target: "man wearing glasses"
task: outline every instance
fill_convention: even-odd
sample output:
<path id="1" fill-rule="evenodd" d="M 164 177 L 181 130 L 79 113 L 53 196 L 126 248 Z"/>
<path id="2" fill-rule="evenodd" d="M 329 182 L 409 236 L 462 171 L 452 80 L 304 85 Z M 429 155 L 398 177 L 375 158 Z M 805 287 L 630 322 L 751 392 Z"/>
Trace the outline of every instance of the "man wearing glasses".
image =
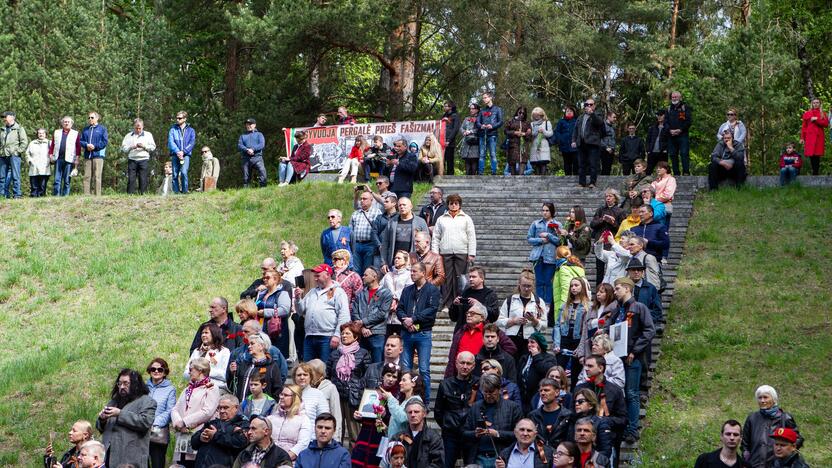
<path id="1" fill-rule="evenodd" d="M 583 107 L 584 113 L 577 120 L 572 136 L 571 147 L 578 150 L 579 185 L 587 188 L 587 174 L 589 174 L 589 188 L 594 188 L 596 183 L 599 169 L 601 144 L 606 131 L 606 127 L 603 118 L 595 112 L 595 101 L 591 98 L 586 100 Z"/>
<path id="2" fill-rule="evenodd" d="M 179 111 L 176 115 L 176 121 L 171 127 L 168 134 L 168 147 L 170 154 L 173 171 L 173 182 L 172 184 L 174 193 L 188 194 L 188 172 L 192 153 L 195 146 L 196 138 L 195 130 L 187 123 L 188 114 L 184 111 Z"/>
<path id="3" fill-rule="evenodd" d="M 84 151 L 84 165 L 83 188 L 85 195 L 90 195 L 92 187 L 94 183 L 94 195 L 101 196 L 102 177 L 106 148 L 108 144 L 108 129 L 103 125 L 99 124 L 100 116 L 97 112 L 90 112 L 88 115 L 88 124 L 82 131 L 80 137 L 80 143 Z"/>

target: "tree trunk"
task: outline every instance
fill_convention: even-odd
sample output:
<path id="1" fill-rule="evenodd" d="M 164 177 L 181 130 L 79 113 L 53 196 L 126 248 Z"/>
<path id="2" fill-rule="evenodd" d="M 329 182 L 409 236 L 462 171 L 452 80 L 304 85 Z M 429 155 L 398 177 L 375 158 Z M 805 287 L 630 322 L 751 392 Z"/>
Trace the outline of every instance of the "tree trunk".
<path id="1" fill-rule="evenodd" d="M 391 116 L 396 119 L 406 112 L 411 112 L 414 106 L 414 95 L 420 38 L 421 34 L 421 15 L 422 9 L 421 0 L 413 0 L 407 7 L 407 21 L 395 29 L 389 37 L 392 63 L 396 73 L 390 73 L 389 83 L 390 107 Z"/>
<path id="2" fill-rule="evenodd" d="M 800 67 L 807 95 L 810 100 L 815 98 L 815 93 L 811 70 L 806 47 L 806 41 L 802 34 L 800 33 L 799 26 L 796 19 L 792 17 L 791 24 L 793 31 L 797 36 L 797 58 L 799 59 Z"/>
<path id="3" fill-rule="evenodd" d="M 227 39 L 226 48 L 226 62 L 224 78 L 225 90 L 223 96 L 223 102 L 226 109 L 230 111 L 237 110 L 239 103 L 237 89 L 237 85 L 239 74 L 239 41 L 232 37 Z"/>
<path id="4" fill-rule="evenodd" d="M 670 41 L 669 46 L 670 50 L 674 50 L 676 41 L 677 32 L 678 14 L 679 16 L 680 2 L 682 0 L 673 0 L 673 7 L 671 20 Z M 673 71 L 672 58 L 671 56 L 671 62 L 668 68 L 668 79 L 672 78 Z"/>

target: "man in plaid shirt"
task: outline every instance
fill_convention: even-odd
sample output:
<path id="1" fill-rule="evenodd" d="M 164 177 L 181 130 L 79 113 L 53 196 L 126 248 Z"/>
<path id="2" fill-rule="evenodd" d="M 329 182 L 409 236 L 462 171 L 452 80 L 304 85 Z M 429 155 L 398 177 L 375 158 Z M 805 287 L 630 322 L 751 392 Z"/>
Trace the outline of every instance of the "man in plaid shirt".
<path id="1" fill-rule="evenodd" d="M 373 258 L 380 245 L 380 241 L 377 236 L 373 228 L 373 220 L 382 213 L 373 204 L 374 199 L 371 192 L 366 191 L 361 194 L 359 201 L 359 209 L 353 212 L 349 224 L 351 231 L 351 249 L 353 253 L 353 261 L 356 271 L 362 274 L 366 268 L 373 265 Z"/>

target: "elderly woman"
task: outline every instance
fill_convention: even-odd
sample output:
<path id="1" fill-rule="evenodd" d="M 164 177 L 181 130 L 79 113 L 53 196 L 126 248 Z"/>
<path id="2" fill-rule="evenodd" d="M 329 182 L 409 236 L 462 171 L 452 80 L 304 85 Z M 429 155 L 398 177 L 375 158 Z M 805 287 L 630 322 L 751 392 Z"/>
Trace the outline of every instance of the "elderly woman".
<path id="1" fill-rule="evenodd" d="M 760 409 L 749 414 L 743 425 L 741 446 L 744 459 L 753 467 L 770 466 L 774 461 L 773 447 L 774 441 L 770 436 L 777 428 L 790 428 L 798 432 L 797 448 L 802 447 L 803 439 L 799 434 L 798 427 L 792 415 L 779 408 L 779 400 L 777 392 L 772 386 L 763 385 L 757 388 L 755 395 Z"/>
<path id="2" fill-rule="evenodd" d="M 37 131 L 37 138 L 30 141 L 26 151 L 26 161 L 29 165 L 29 177 L 31 190 L 30 197 L 42 197 L 46 195 L 46 190 L 48 179 L 50 175 L 50 169 L 49 150 L 50 142 L 47 137 L 47 130 L 40 127 Z"/>
<path id="3" fill-rule="evenodd" d="M 651 184 L 655 194 L 655 199 L 664 205 L 665 216 L 664 225 L 669 228 L 673 210 L 672 201 L 674 197 L 676 189 L 676 179 L 670 173 L 669 165 L 664 161 L 659 161 L 656 165 L 657 178 Z"/>
<path id="4" fill-rule="evenodd" d="M 546 175 L 551 158 L 551 151 L 548 139 L 554 135 L 554 128 L 543 109 L 539 107 L 535 107 L 531 113 L 531 145 L 529 157 L 535 175 Z"/>
<path id="5" fill-rule="evenodd" d="M 495 359 L 487 359 L 482 361 L 480 366 L 481 376 L 489 373 L 497 375 L 501 380 L 501 395 L 502 399 L 506 399 L 516 402 L 521 408 L 523 405 L 519 388 L 517 384 L 503 377 L 503 369 L 501 364 Z M 482 400 L 483 396 L 482 392 L 478 390 L 477 397 L 477 401 Z"/>
<path id="6" fill-rule="evenodd" d="M 280 394 L 276 413 L 266 417 L 272 423 L 272 432 L 271 436 L 275 444 L 285 450 L 293 461 L 297 459 L 297 455 L 303 450 L 307 448 L 313 435 L 312 425 L 302 408 L 301 389 L 299 385 L 291 384 L 285 386 Z"/>
<path id="7" fill-rule="evenodd" d="M 326 365 L 321 359 L 314 359 L 308 362 L 311 373 L 312 385 L 316 388 L 321 391 L 328 403 L 330 409 L 330 413 L 336 418 L 336 421 L 343 421 L 342 412 L 342 408 L 338 391 L 334 383 L 326 378 Z M 335 440 L 342 441 L 344 432 L 343 424 L 338 424 L 335 435 Z"/>
<path id="8" fill-rule="evenodd" d="M 267 334 L 260 332 L 248 336 L 248 350 L 252 357 L 251 361 L 244 360 L 238 364 L 235 371 L 228 370 L 226 380 L 229 384 L 229 389 L 241 401 L 245 401 L 249 394 L 249 380 L 252 373 L 258 373 L 264 381 L 264 392 L 273 398 L 277 396 L 282 388 L 282 381 L 280 367 L 268 352 L 271 347 L 271 342 Z"/>
<path id="9" fill-rule="evenodd" d="M 393 293 L 393 300 L 387 321 L 387 335 L 396 334 L 401 335 L 402 326 L 396 314 L 399 299 L 404 288 L 409 285 L 413 284 L 410 273 L 410 256 L 408 252 L 403 250 L 398 250 L 393 257 L 393 267 L 385 275 L 382 279 L 380 287 L 385 288 Z"/>
<path id="10" fill-rule="evenodd" d="M 334 383 L 340 397 L 341 410 L 345 417 L 344 424 L 347 428 L 350 440 L 356 440 L 358 429 L 355 420 L 346 416 L 351 414 L 359 405 L 363 391 L 362 379 L 368 367 L 372 361 L 369 352 L 365 349 L 360 347 L 361 325 L 355 322 L 344 323 L 340 328 L 341 340 L 338 348 L 331 352 L 327 365 L 327 377 Z"/>
<path id="11" fill-rule="evenodd" d="M 211 365 L 208 359 L 202 357 L 198 357 L 189 363 L 190 382 L 178 400 L 171 414 L 172 427 L 176 433 L 176 445 L 174 449 L 173 461 L 185 466 L 193 466 L 196 458 L 196 452 L 191 445 L 191 437 L 193 433 L 202 428 L 203 424 L 211 420 L 218 407 L 220 394 L 218 388 L 212 382 L 210 377 Z"/>
<path id="12" fill-rule="evenodd" d="M 722 140 L 715 147 L 711 154 L 711 161 L 709 165 L 709 172 L 708 176 L 709 190 L 715 190 L 719 187 L 719 183 L 725 180 L 731 180 L 737 185 L 743 184 L 746 178 L 745 155 L 745 148 L 743 143 L 735 141 L 733 133 L 729 131 L 725 131 L 722 136 Z"/>
<path id="13" fill-rule="evenodd" d="M 150 439 L 150 468 L 164 468 L 166 455 L 170 437 L 169 430 L 171 419 L 171 413 L 176 403 L 176 389 L 167 377 L 170 371 L 168 363 L 163 358 L 157 357 L 148 365 L 146 370 L 150 377 L 147 382 L 151 398 L 157 403 Z"/>
<path id="14" fill-rule="evenodd" d="M 603 356 L 606 362 L 606 367 L 604 375 L 604 379 L 608 382 L 613 383 L 624 389 L 625 381 L 625 370 L 622 360 L 612 352 L 613 346 L 612 341 L 607 333 L 594 336 L 591 341 L 591 355 Z M 587 377 L 586 372 L 583 368 L 579 376 L 579 381 L 585 381 Z"/>
<path id="15" fill-rule="evenodd" d="M 476 126 L 477 117 L 480 111 L 480 106 L 476 103 L 469 104 L 469 116 L 464 119 L 460 128 L 460 132 L 463 138 L 460 155 L 465 164 L 465 175 L 478 175 L 479 145 L 479 138 Z"/>
<path id="16" fill-rule="evenodd" d="M 277 270 L 283 274 L 283 279 L 289 282 L 293 287 L 296 286 L 296 279 L 303 274 L 304 267 L 302 262 L 297 256 L 298 251 L 299 249 L 295 242 L 283 240 L 280 245 L 281 262 L 277 265 Z"/>
<path id="17" fill-rule="evenodd" d="M 361 290 L 363 286 L 362 278 L 358 273 L 351 269 L 351 255 L 349 251 L 345 249 L 337 249 L 332 254 L 334 274 L 332 279 L 340 285 L 346 294 L 349 303 L 351 304 L 357 292 Z"/>
<path id="18" fill-rule="evenodd" d="M 507 159 L 508 165 L 511 175 L 522 175 L 527 161 L 529 160 L 529 145 L 532 134 L 532 129 L 527 120 L 527 109 L 523 106 L 519 106 L 512 119 L 505 123 L 504 129 L 508 145 L 507 152 Z"/>
<path id="19" fill-rule="evenodd" d="M 81 464 L 78 458 L 80 454 L 81 445 L 93 439 L 93 427 L 91 423 L 85 420 L 79 420 L 72 425 L 67 438 L 72 445 L 62 456 L 59 460 L 55 458 L 53 446 L 51 439 L 46 448 L 44 458 L 44 464 L 45 468 L 80 468 Z"/>
<path id="20" fill-rule="evenodd" d="M 279 186 L 284 186 L 288 185 L 292 182 L 302 180 L 306 176 L 310 169 L 310 158 L 312 154 L 312 147 L 307 141 L 307 135 L 305 131 L 299 130 L 295 132 L 294 137 L 296 142 L 288 156 L 280 159 L 279 168 Z"/>
<path id="21" fill-rule="evenodd" d="M 531 401 L 534 394 L 538 392 L 538 386 L 540 381 L 546 374 L 549 369 L 558 364 L 554 356 L 548 353 L 548 343 L 544 335 L 539 332 L 535 332 L 529 337 L 527 347 L 528 353 L 522 356 L 518 362 L 519 369 L 518 384 L 520 388 L 524 411 L 528 413 L 531 409 Z"/>
<path id="22" fill-rule="evenodd" d="M 330 412 L 330 407 L 326 396 L 318 389 L 312 386 L 312 376 L 314 372 L 311 365 L 307 363 L 300 363 L 294 368 L 292 377 L 294 384 L 298 385 L 301 391 L 302 408 L 309 420 L 310 425 L 314 425 L 314 422 L 318 415 Z"/>
<path id="23" fill-rule="evenodd" d="M 220 173 L 220 164 L 219 159 L 213 156 L 211 149 L 207 146 L 201 147 L 201 155 L 203 162 L 201 169 L 200 186 L 200 190 L 204 192 L 215 190 Z"/>
<path id="24" fill-rule="evenodd" d="M 290 334 L 288 323 L 292 307 L 292 284 L 283 280 L 283 274 L 278 270 L 268 270 L 263 273 L 263 281 L 265 289 L 259 291 L 255 301 L 258 319 L 264 319 L 264 327 L 272 340 L 284 356 L 289 356 Z"/>
<path id="25" fill-rule="evenodd" d="M 630 230 L 621 235 L 620 241 L 616 242 L 614 237 L 610 236 L 606 239 L 602 237 L 594 244 L 596 258 L 599 259 L 606 265 L 602 283 L 613 284 L 616 279 L 626 276 L 626 267 L 632 255 L 628 249 L 631 239 L 636 237 Z M 604 249 L 605 241 L 610 243 L 611 248 L 609 251 Z"/>
<path id="26" fill-rule="evenodd" d="M 206 358 L 210 364 L 210 378 L 221 394 L 228 393 L 228 389 L 226 383 L 226 372 L 229 362 L 230 354 L 230 350 L 224 346 L 224 339 L 222 330 L 219 326 L 212 322 L 204 326 L 200 333 L 201 345 L 193 351 L 183 373 L 183 377 L 186 381 L 191 379 L 191 365 L 194 360 L 198 358 Z"/>
<path id="27" fill-rule="evenodd" d="M 536 282 L 536 294 L 543 299 L 547 306 L 551 307 L 553 299 L 552 282 L 557 269 L 556 262 L 556 248 L 560 243 L 559 235 L 562 228 L 560 223 L 554 219 L 556 210 L 553 203 L 545 202 L 542 206 L 542 217 L 531 224 L 527 234 L 527 241 L 532 247 L 528 260 L 533 263 Z"/>
<path id="28" fill-rule="evenodd" d="M 517 292 L 505 300 L 501 306 L 499 316 L 496 323 L 504 333 L 510 337 L 517 347 L 517 354 L 521 355 L 528 352 L 527 344 L 534 333 L 542 331 L 545 325 L 544 321 L 548 308 L 544 301 L 533 293 L 535 281 L 535 275 L 531 270 L 525 269 L 519 274 Z"/>

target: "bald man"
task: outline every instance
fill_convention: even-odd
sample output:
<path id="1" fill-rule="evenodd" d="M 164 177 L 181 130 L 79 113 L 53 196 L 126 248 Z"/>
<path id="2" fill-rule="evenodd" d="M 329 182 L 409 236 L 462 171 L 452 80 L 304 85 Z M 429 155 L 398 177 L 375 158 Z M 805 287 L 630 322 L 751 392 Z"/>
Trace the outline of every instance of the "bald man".
<path id="1" fill-rule="evenodd" d="M 466 350 L 456 355 L 455 364 L 456 374 L 443 380 L 440 384 L 435 403 L 435 419 L 442 428 L 442 436 L 444 447 L 445 468 L 450 468 L 454 467 L 458 458 L 463 455 L 463 428 L 468 411 L 476 396 L 476 392 L 473 388 L 474 384 L 473 372 L 475 364 L 475 356 Z"/>

